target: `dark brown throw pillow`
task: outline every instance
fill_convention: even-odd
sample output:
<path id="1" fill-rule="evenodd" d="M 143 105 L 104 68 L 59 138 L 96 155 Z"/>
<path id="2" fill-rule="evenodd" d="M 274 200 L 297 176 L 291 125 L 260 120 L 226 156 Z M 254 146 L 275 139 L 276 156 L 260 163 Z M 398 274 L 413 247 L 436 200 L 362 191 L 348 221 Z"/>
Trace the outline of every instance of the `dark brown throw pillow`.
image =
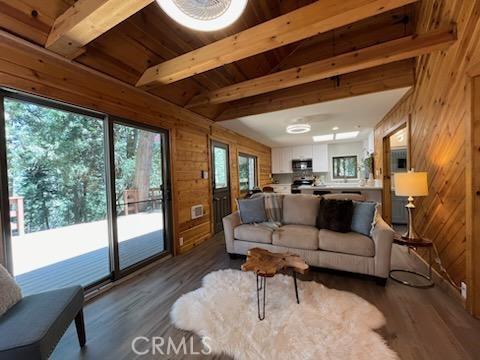
<path id="1" fill-rule="evenodd" d="M 318 229 L 326 229 L 338 232 L 346 233 L 351 231 L 351 227 L 353 212 L 353 202 L 350 200 L 324 199 L 322 198 L 320 205 L 316 224 Z"/>

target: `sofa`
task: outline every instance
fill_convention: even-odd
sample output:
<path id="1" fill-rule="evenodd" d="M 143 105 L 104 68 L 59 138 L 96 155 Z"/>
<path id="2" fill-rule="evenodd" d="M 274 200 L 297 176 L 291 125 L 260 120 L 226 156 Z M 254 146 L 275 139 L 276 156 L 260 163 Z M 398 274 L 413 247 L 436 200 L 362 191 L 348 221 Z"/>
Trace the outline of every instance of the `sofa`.
<path id="1" fill-rule="evenodd" d="M 300 255 L 311 266 L 364 274 L 373 276 L 377 279 L 379 284 L 385 284 L 389 275 L 394 231 L 381 217 L 378 213 L 370 236 L 354 232 L 342 233 L 316 227 L 316 219 L 319 209 L 321 197 L 310 195 L 297 194 L 283 196 L 282 205 L 282 226 L 274 228 L 260 224 L 242 224 L 238 210 L 223 218 L 224 232 L 227 252 L 233 256 L 237 254 L 244 255 L 252 248 L 257 247 L 274 252 L 288 252 Z M 363 200 L 362 195 L 350 194 L 332 195 L 325 195 L 325 197 L 340 199 Z"/>

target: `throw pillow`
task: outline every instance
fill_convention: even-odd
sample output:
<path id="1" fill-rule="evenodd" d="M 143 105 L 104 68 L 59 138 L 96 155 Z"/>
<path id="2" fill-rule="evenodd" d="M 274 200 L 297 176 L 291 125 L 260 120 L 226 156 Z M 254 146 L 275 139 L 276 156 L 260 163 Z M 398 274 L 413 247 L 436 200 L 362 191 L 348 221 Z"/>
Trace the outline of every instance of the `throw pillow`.
<path id="1" fill-rule="evenodd" d="M 346 233 L 351 231 L 351 227 L 353 211 L 353 202 L 349 200 L 322 199 L 321 201 L 317 218 L 317 228 L 322 229 L 326 229 L 338 232 Z"/>
<path id="2" fill-rule="evenodd" d="M 11 276 L 5 268 L 1 264 L 0 266 L 0 316 L 7 312 L 7 310 L 13 306 L 21 300 L 22 296 L 21 291 L 19 287 Z"/>
<path id="3" fill-rule="evenodd" d="M 238 207 L 240 215 L 241 220 L 243 224 L 261 223 L 267 221 L 267 218 L 265 208 L 265 202 L 263 197 L 255 197 L 257 198 L 245 199 L 238 199 Z"/>
<path id="4" fill-rule="evenodd" d="M 371 236 L 371 232 L 375 223 L 376 214 L 377 208 L 377 203 L 373 202 L 363 202 L 353 201 L 353 211 L 352 222 L 351 227 L 352 231 L 368 236 Z"/>

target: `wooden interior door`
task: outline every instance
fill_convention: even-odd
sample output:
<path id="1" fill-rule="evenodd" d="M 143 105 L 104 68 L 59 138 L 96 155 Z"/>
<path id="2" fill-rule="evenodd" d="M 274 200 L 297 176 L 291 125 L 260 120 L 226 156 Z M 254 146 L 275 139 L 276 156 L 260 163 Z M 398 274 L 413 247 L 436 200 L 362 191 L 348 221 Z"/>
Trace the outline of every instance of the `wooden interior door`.
<path id="1" fill-rule="evenodd" d="M 214 217 L 214 232 L 217 233 L 223 230 L 222 221 L 223 217 L 224 217 L 231 213 L 230 177 L 229 168 L 229 150 L 228 145 L 216 141 L 212 141 L 212 149 L 211 153 L 212 159 L 212 185 L 213 203 L 212 205 Z"/>

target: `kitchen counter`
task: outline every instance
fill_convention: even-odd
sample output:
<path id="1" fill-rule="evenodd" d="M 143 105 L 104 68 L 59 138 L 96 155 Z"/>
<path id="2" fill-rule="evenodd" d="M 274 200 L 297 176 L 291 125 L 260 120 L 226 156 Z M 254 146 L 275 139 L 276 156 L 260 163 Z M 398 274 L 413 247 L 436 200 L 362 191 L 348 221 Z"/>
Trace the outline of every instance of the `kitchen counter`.
<path id="1" fill-rule="evenodd" d="M 359 192 L 365 196 L 366 200 L 370 201 L 381 202 L 382 198 L 382 186 L 377 185 L 371 186 L 360 186 L 359 184 L 351 183 L 330 183 L 323 186 L 302 185 L 298 187 L 302 194 L 312 194 L 316 191 L 327 191 L 332 193 L 355 192 Z"/>
<path id="2" fill-rule="evenodd" d="M 301 190 L 321 190 L 325 189 L 330 190 L 330 189 L 335 190 L 335 189 L 342 190 L 357 190 L 355 191 L 362 190 L 381 190 L 384 188 L 381 186 L 375 186 L 377 185 L 372 186 L 364 185 L 366 186 L 361 186 L 358 184 L 346 184 L 340 183 L 342 184 L 329 184 L 321 186 L 307 185 L 300 185 L 299 188 Z"/>

